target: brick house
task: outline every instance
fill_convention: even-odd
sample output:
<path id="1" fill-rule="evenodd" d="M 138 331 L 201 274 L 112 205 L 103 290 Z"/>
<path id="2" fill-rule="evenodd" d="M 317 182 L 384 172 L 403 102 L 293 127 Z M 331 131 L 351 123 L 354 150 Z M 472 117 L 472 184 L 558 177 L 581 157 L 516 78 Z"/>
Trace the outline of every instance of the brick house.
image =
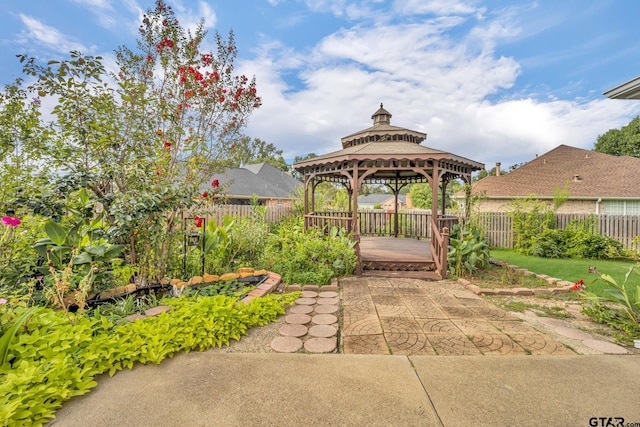
<path id="1" fill-rule="evenodd" d="M 223 188 L 226 203 L 240 205 L 251 204 L 255 195 L 260 205 L 271 206 L 280 206 L 291 207 L 295 198 L 295 191 L 303 184 L 289 174 L 265 162 L 254 164 L 244 164 L 237 168 L 228 168 L 216 177 Z"/>
<path id="2" fill-rule="evenodd" d="M 568 190 L 568 201 L 558 208 L 558 213 L 577 213 L 619 215 L 640 215 L 640 159 L 627 156 L 615 156 L 565 145 L 561 145 L 507 174 L 500 175 L 498 168 L 497 176 L 487 176 L 472 185 L 472 193 L 481 196 L 478 209 L 485 212 L 503 212 L 509 210 L 509 205 L 513 200 L 530 196 L 547 202 L 552 205 L 555 191 L 565 188 Z M 461 207 L 464 202 L 464 193 L 457 193 L 454 198 Z"/>

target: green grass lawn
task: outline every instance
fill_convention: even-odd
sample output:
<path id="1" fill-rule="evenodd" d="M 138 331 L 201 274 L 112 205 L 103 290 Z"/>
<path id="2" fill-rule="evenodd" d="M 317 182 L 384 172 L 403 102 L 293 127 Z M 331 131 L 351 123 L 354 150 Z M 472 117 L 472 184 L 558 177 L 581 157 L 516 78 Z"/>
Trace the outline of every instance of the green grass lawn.
<path id="1" fill-rule="evenodd" d="M 545 274 L 549 276 L 573 282 L 582 279 L 587 286 L 591 285 L 598 277 L 596 274 L 589 273 L 589 267 L 595 267 L 598 272 L 607 274 L 611 276 L 620 284 L 624 282 L 624 277 L 630 267 L 638 264 L 631 261 L 617 260 L 595 260 L 573 259 L 553 259 L 522 255 L 512 250 L 498 249 L 492 249 L 490 253 L 492 259 L 504 261 L 517 266 L 539 274 Z M 638 283 L 640 276 L 633 274 L 629 279 L 628 285 L 634 283 Z M 597 292 L 601 287 L 599 283 L 594 283 L 592 289 Z"/>

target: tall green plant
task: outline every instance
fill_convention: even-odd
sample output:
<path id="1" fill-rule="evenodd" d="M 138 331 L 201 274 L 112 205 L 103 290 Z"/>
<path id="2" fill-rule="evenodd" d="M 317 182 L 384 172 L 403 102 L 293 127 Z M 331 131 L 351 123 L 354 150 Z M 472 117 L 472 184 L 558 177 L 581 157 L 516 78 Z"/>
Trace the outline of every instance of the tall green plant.
<path id="1" fill-rule="evenodd" d="M 451 230 L 449 241 L 448 260 L 449 269 L 457 276 L 462 276 L 467 272 L 471 273 L 477 269 L 488 265 L 490 256 L 488 243 L 482 236 L 479 229 L 472 227 L 465 228 L 455 223 Z"/>
<path id="2" fill-rule="evenodd" d="M 524 254 L 530 254 L 538 236 L 550 229 L 555 229 L 555 215 L 544 202 L 534 198 L 529 197 L 521 200 L 516 200 L 512 203 L 509 215 L 512 220 L 514 250 Z"/>
<path id="3" fill-rule="evenodd" d="M 603 300 L 614 303 L 620 306 L 630 322 L 634 322 L 636 324 L 640 323 L 640 284 L 634 283 L 635 284 L 628 283 L 630 277 L 632 273 L 639 274 L 632 265 L 624 276 L 624 283 L 618 284 L 616 280 L 607 274 L 601 274 L 599 279 L 605 286 L 601 295 L 597 295 L 591 292 L 587 292 L 587 297 L 593 302 L 598 303 Z"/>

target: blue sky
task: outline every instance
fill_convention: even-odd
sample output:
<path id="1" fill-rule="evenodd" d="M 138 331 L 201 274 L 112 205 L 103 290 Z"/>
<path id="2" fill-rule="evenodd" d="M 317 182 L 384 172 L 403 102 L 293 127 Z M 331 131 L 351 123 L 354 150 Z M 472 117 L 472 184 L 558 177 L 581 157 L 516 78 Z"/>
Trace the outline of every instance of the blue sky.
<path id="1" fill-rule="evenodd" d="M 626 124 L 640 112 L 640 101 L 608 100 L 601 93 L 640 74 L 640 2 L 629 0 L 540 0 L 536 1 L 468 0 L 216 0 L 168 0 L 182 25 L 193 26 L 203 17 L 207 28 L 225 35 L 233 28 L 239 50 L 237 71 L 254 76 L 264 105 L 253 114 L 245 133 L 278 146 L 288 159 L 312 152 L 322 154 L 339 149 L 341 137 L 371 126 L 371 115 L 381 103 L 393 114 L 392 124 L 428 133 L 423 145 L 452 152 L 485 163 L 489 169 L 499 160 L 505 166 L 530 160 L 562 143 L 591 150 L 599 134 Z M 154 4 L 152 0 L 31 0 L 5 2 L 0 18 L 0 83 L 6 84 L 23 75 L 15 54 L 24 53 L 46 60 L 64 58 L 70 49 L 103 56 L 107 67 L 113 66 L 113 50 L 122 44 L 134 47 L 141 15 Z"/>

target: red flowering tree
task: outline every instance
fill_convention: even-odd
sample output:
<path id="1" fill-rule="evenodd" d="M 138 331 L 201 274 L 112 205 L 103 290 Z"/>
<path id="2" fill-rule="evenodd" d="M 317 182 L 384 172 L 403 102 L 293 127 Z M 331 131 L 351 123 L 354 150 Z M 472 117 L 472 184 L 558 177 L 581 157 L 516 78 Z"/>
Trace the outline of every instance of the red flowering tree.
<path id="1" fill-rule="evenodd" d="M 129 261 L 139 266 L 139 271 L 156 279 L 163 276 L 170 252 L 172 234 L 178 227 L 178 213 L 197 204 L 214 200 L 218 187 L 208 185 L 217 165 L 237 139 L 251 112 L 262 103 L 256 93 L 255 80 L 233 72 L 237 52 L 232 32 L 227 40 L 215 34 L 216 51 L 212 52 L 201 50 L 207 34 L 202 24 L 192 33 L 181 27 L 170 6 L 160 0 L 144 15 L 136 50 L 122 46 L 115 51 L 119 71 L 110 76 L 117 86 L 105 83 L 107 76 L 100 58 L 72 52 L 71 59 L 42 66 L 33 58 L 22 57 L 25 72 L 39 78 L 31 88 L 41 96 L 57 96 L 58 103 L 54 110 L 56 135 L 48 156 L 52 164 L 78 177 L 79 186 L 86 186 L 105 208 L 110 227 L 109 234 L 114 242 L 127 244 Z"/>

